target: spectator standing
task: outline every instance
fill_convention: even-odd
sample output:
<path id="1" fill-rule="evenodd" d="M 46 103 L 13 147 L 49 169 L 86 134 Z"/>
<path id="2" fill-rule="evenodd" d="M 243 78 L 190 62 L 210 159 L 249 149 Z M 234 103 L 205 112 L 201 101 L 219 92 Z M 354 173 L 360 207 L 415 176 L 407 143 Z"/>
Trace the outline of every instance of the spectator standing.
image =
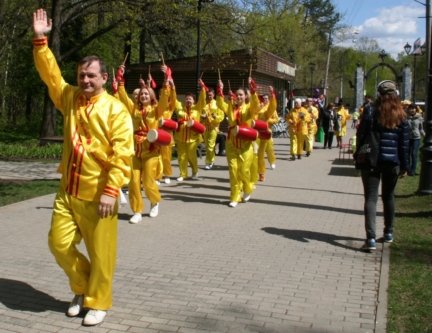
<path id="1" fill-rule="evenodd" d="M 409 126 L 396 89 L 394 81 L 385 80 L 378 85 L 378 96 L 374 105 L 365 107 L 357 133 L 357 147 L 361 147 L 370 131 L 376 131 L 379 138 L 377 167 L 361 169 L 361 175 L 364 191 L 364 207 L 366 239 L 363 249 L 371 251 L 376 249 L 376 208 L 380 181 L 382 181 L 382 198 L 384 210 L 384 241 L 389 243 L 393 241 L 393 230 L 395 215 L 394 190 L 399 176 L 405 176 L 408 166 Z"/>
<path id="2" fill-rule="evenodd" d="M 417 108 L 415 104 L 412 104 L 407 108 L 408 122 L 410 130 L 409 141 L 409 160 L 408 175 L 413 177 L 416 173 L 417 161 L 421 138 L 425 136 L 425 132 L 423 126 L 423 122 L 424 122 L 423 118 L 420 113 L 417 112 Z"/>

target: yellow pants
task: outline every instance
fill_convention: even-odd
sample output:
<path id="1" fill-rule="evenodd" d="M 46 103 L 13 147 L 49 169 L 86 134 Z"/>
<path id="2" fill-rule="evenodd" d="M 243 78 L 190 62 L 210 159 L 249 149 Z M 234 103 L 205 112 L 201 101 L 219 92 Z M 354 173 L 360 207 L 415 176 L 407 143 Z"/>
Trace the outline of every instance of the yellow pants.
<path id="1" fill-rule="evenodd" d="M 172 167 L 171 163 L 172 157 L 172 146 L 170 145 L 166 146 L 162 146 L 160 149 L 161 156 L 162 160 L 163 170 L 163 176 L 166 177 L 172 176 Z"/>
<path id="2" fill-rule="evenodd" d="M 118 205 L 115 206 L 114 215 L 106 218 L 100 218 L 98 212 L 99 202 L 84 201 L 71 196 L 61 188 L 55 198 L 50 231 L 48 239 L 49 247 L 57 262 L 64 271 L 68 277 L 72 292 L 77 295 L 84 295 L 84 307 L 93 309 L 106 310 L 112 306 L 112 284 L 116 260 L 117 243 Z M 84 241 L 89 259 L 75 247 L 80 243 L 82 238 Z"/>
<path id="3" fill-rule="evenodd" d="M 250 168 L 251 180 L 252 185 L 254 185 L 258 182 L 259 176 L 259 157 L 258 153 L 259 149 L 260 139 L 257 140 L 252 142 L 253 158 L 252 163 Z"/>
<path id="4" fill-rule="evenodd" d="M 204 139 L 206 147 L 206 161 L 205 159 L 206 164 L 213 164 L 215 159 L 215 150 L 217 134 L 218 133 L 217 129 L 207 129 L 204 134 Z"/>
<path id="5" fill-rule="evenodd" d="M 314 126 L 310 128 L 307 136 L 306 145 L 306 152 L 310 152 L 309 153 L 313 151 L 314 142 L 315 140 L 315 136 L 317 132 L 317 128 L 318 127 Z"/>
<path id="6" fill-rule="evenodd" d="M 254 157 L 252 145 L 247 148 L 241 149 L 234 147 L 231 142 L 227 142 L 226 152 L 229 170 L 230 182 L 231 193 L 230 194 L 230 201 L 235 202 L 241 202 L 241 193 L 243 192 L 249 194 L 253 192 L 253 186 L 251 182 L 251 167 Z"/>
<path id="7" fill-rule="evenodd" d="M 270 164 L 274 164 L 276 162 L 276 158 L 275 154 L 274 149 L 273 139 L 272 138 L 268 140 L 266 147 L 265 152 L 267 156 L 268 161 Z"/>
<path id="8" fill-rule="evenodd" d="M 297 133 L 297 155 L 301 156 L 303 154 L 304 150 L 305 141 L 307 140 L 307 134 Z"/>
<path id="9" fill-rule="evenodd" d="M 198 174 L 198 168 L 197 149 L 198 141 L 194 141 L 196 142 L 191 142 L 187 143 L 183 142 L 177 142 L 177 146 L 178 160 L 180 172 L 180 177 L 184 178 L 188 177 L 188 162 L 190 165 L 192 170 L 192 174 Z"/>
<path id="10" fill-rule="evenodd" d="M 297 153 L 297 148 L 298 144 L 297 135 L 295 132 L 291 131 L 289 131 L 290 143 L 290 152 L 291 156 L 295 156 Z"/>
<path id="11" fill-rule="evenodd" d="M 152 204 L 160 203 L 161 197 L 156 181 L 160 168 L 160 159 L 158 153 L 141 158 L 134 156 L 133 161 L 132 177 L 129 186 L 129 200 L 131 209 L 135 213 L 141 213 L 144 208 L 144 204 L 141 192 L 141 184 L 143 185 L 145 194 L 151 203 Z"/>
<path id="12" fill-rule="evenodd" d="M 258 173 L 264 175 L 266 170 L 265 165 L 265 154 L 267 150 L 270 140 L 266 140 L 260 139 L 260 141 L 258 151 Z"/>

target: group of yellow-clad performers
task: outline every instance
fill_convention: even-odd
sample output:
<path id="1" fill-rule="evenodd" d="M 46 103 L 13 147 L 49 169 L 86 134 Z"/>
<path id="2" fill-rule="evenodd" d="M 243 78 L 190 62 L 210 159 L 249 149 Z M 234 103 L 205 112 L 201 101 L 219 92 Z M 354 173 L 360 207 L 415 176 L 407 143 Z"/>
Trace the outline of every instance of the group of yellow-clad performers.
<path id="1" fill-rule="evenodd" d="M 226 101 L 223 94 L 223 82 L 219 80 L 216 94 L 213 89 L 207 87 L 203 81 L 199 79 L 200 92 L 197 102 L 192 94 L 186 94 L 183 104 L 178 101 L 171 69 L 164 64 L 161 68 L 165 79 L 159 94 L 159 102 L 152 87 L 153 80 L 150 74 L 147 82 L 140 79 L 140 87 L 134 90 L 134 100 L 129 97 L 125 89 L 124 68 L 123 64 L 118 69 L 113 82 L 113 94 L 125 104 L 133 120 L 135 154 L 133 158 L 132 177 L 129 187 L 129 200 L 133 215 L 129 222 L 134 224 L 141 222 L 144 206 L 141 191 L 142 187 L 150 203 L 149 217 L 156 217 L 159 212 L 159 204 L 161 197 L 158 186 L 160 179 L 169 184 L 172 173 L 171 160 L 172 148 L 175 144 L 177 150 L 179 173 L 177 183 L 189 178 L 188 167 L 192 168 L 190 180 L 198 180 L 197 145 L 204 141 L 206 147 L 205 170 L 212 170 L 215 159 L 215 147 L 220 124 L 226 116 L 229 126 L 226 150 L 231 190 L 229 206 L 236 207 L 238 202 L 248 202 L 257 181 L 264 181 L 266 153 L 272 169 L 274 169 L 276 160 L 271 135 L 271 126 L 278 121 L 275 93 L 271 87 L 270 93 L 262 96 L 262 101 L 258 98 L 256 83 L 250 78 L 250 87 L 238 89 L 235 94 L 230 91 Z M 175 129 L 162 128 L 170 134 L 171 139 L 169 144 L 149 141 L 147 136 L 149 131 L 161 128 L 161 124 L 171 119 L 175 113 L 176 125 Z M 238 130 L 251 129 L 255 120 L 264 121 L 267 132 L 266 136 L 257 135 L 252 138 L 238 136 Z"/>
<path id="2" fill-rule="evenodd" d="M 291 143 L 290 148 L 291 160 L 300 159 L 301 159 L 305 148 L 306 150 L 306 156 L 310 156 L 313 150 L 313 148 L 315 137 L 318 127 L 316 122 L 319 116 L 319 110 L 313 105 L 313 101 L 310 97 L 303 106 L 301 99 L 297 98 L 294 102 L 294 108 L 289 111 L 286 115 L 286 119 L 288 126 L 288 131 Z"/>

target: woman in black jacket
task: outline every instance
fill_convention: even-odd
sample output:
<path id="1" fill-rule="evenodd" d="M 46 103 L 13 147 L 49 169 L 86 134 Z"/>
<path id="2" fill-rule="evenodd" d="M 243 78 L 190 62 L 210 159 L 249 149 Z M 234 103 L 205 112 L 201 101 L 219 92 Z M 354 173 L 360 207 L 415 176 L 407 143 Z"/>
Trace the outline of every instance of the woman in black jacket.
<path id="1" fill-rule="evenodd" d="M 392 243 L 393 239 L 393 227 L 395 215 L 394 198 L 394 190 L 399 176 L 405 176 L 408 168 L 409 129 L 404 110 L 402 108 L 395 83 L 392 81 L 387 80 L 382 82 L 378 85 L 378 96 L 374 105 L 366 108 L 363 113 L 357 133 L 358 147 L 361 147 L 368 131 L 374 131 L 378 133 L 379 141 L 379 150 L 377 163 L 377 167 L 361 169 L 361 176 L 363 184 L 365 201 L 364 206 L 366 237 L 367 238 L 363 248 L 367 250 L 372 250 L 376 249 L 376 208 L 378 197 L 378 190 L 381 179 L 382 181 L 381 195 L 384 209 L 384 242 Z"/>
<path id="2" fill-rule="evenodd" d="M 335 129 L 337 131 L 339 130 L 338 123 L 336 119 L 337 118 L 337 114 L 335 108 L 335 104 L 331 103 L 329 103 L 327 107 L 323 110 L 322 114 L 321 123 L 324 133 L 324 144 L 323 148 L 325 149 L 327 148 L 331 149 L 333 141 L 334 133 Z"/>

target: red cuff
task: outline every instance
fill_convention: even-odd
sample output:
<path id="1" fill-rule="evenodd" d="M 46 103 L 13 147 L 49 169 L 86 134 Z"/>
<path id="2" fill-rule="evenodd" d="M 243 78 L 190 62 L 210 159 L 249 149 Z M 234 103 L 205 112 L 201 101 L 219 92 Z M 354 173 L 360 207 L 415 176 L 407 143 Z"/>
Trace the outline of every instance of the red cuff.
<path id="1" fill-rule="evenodd" d="M 103 194 L 107 195 L 111 197 L 117 198 L 119 195 L 119 190 L 120 189 L 109 186 L 106 186 L 103 192 Z"/>
<path id="2" fill-rule="evenodd" d="M 47 37 L 42 37 L 44 38 L 34 38 L 33 41 L 33 46 L 44 46 L 48 44 L 48 40 Z"/>

